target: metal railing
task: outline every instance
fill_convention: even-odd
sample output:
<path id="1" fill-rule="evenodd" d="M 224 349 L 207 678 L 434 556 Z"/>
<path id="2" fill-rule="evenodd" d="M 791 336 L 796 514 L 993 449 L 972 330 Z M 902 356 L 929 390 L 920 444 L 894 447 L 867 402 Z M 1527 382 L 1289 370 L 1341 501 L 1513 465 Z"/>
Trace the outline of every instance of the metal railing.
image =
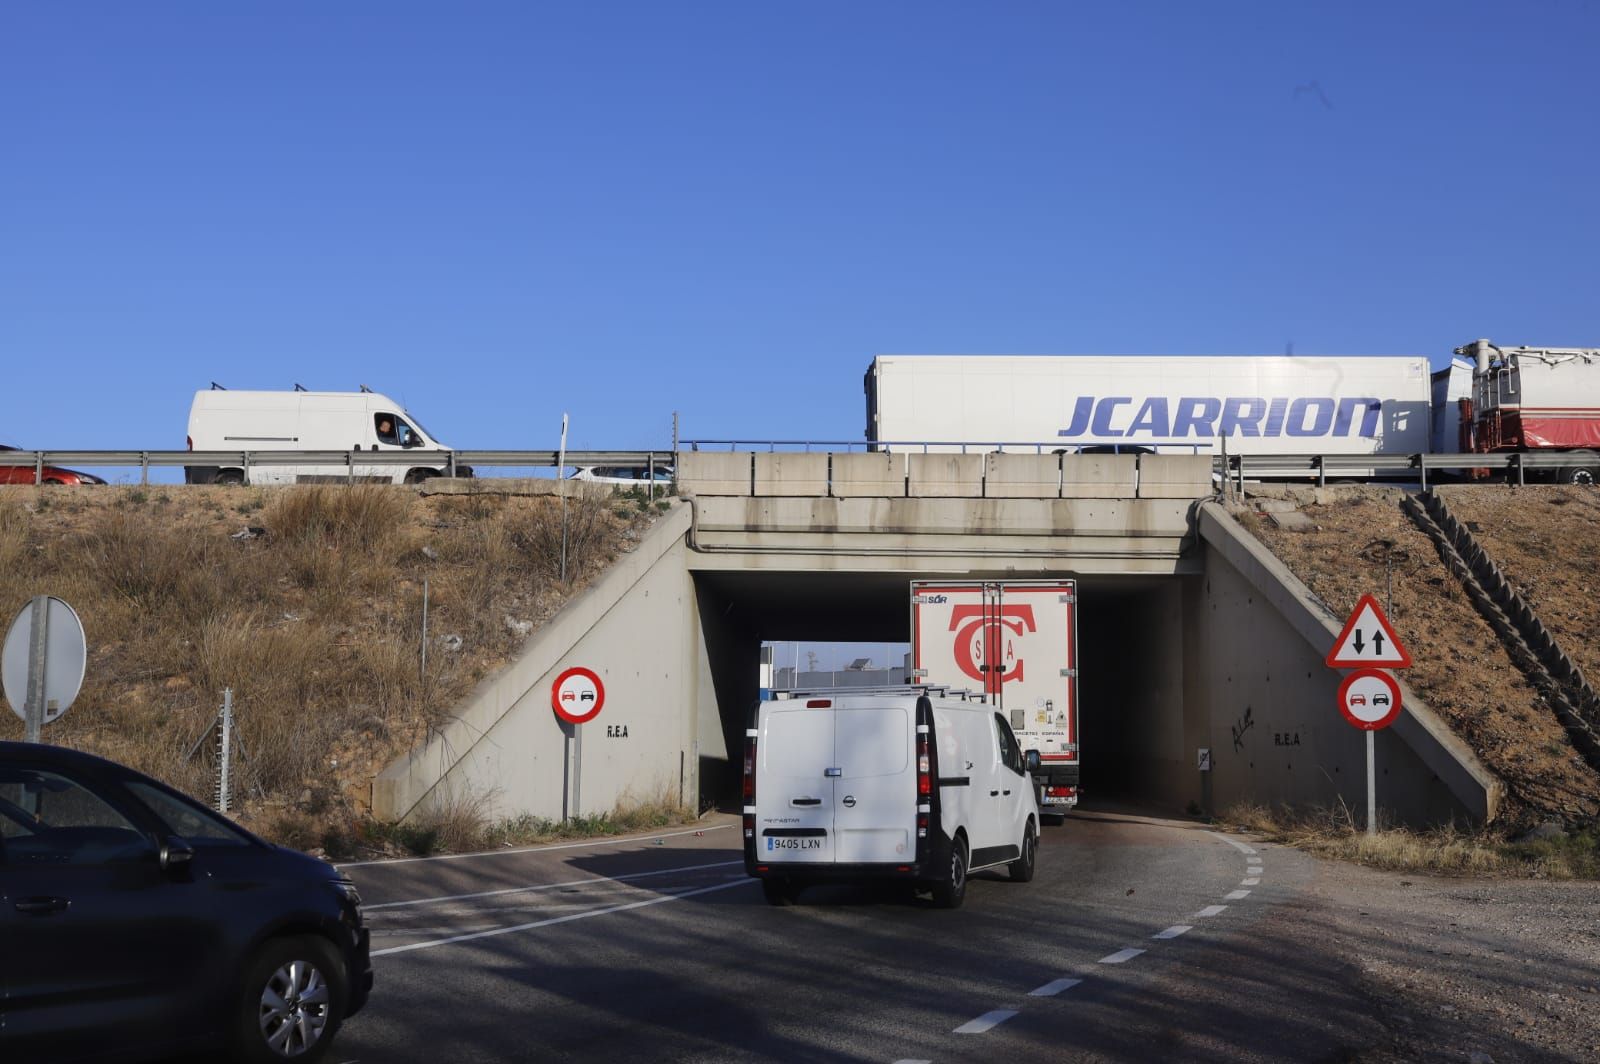
<path id="1" fill-rule="evenodd" d="M 325 466 L 335 470 L 342 467 L 352 480 L 358 467 L 424 467 L 445 469 L 453 474 L 458 468 L 557 467 L 615 466 L 671 469 L 674 455 L 669 451 L 566 451 L 563 466 L 559 450 L 517 450 L 444 451 L 419 449 L 407 451 L 188 451 L 75 450 L 71 451 L 0 451 L 0 467 L 33 467 L 36 480 L 43 480 L 47 467 L 140 468 L 140 484 L 148 484 L 151 468 L 200 467 L 250 469 L 256 467 Z"/>
<path id="2" fill-rule="evenodd" d="M 683 450 L 751 451 L 817 453 L 847 453 L 875 450 L 891 453 L 929 453 L 933 451 L 984 454 L 999 451 L 1010 453 L 1075 453 L 1086 447 L 1103 448 L 1117 445 L 1026 441 L 914 441 L 698 439 L 679 441 Z M 1164 444 L 1161 453 L 1180 453 L 1197 454 L 1212 447 L 1209 442 L 1202 444 Z M 1146 446 L 1122 446 L 1122 453 L 1145 453 L 1150 449 Z M 1097 449 L 1094 453 L 1108 453 Z"/>
<path id="3" fill-rule="evenodd" d="M 1247 476 L 1315 479 L 1324 486 L 1329 476 L 1362 479 L 1381 477 L 1397 479 L 1414 473 L 1426 489 L 1430 470 L 1462 472 L 1476 470 L 1502 471 L 1519 485 L 1525 484 L 1527 470 L 1545 471 L 1587 464 L 1581 457 L 1561 452 L 1511 452 L 1506 453 L 1379 455 L 1344 454 L 1340 455 L 1217 455 L 1214 459 L 1214 473 L 1242 486 Z"/>

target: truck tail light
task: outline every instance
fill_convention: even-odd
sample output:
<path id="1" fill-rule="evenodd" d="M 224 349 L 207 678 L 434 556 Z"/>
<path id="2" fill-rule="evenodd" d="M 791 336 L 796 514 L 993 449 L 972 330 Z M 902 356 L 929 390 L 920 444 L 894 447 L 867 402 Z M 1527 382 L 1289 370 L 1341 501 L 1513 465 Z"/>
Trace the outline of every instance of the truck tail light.
<path id="1" fill-rule="evenodd" d="M 1078 789 L 1074 786 L 1063 786 L 1059 787 L 1054 786 L 1046 788 L 1047 797 L 1072 797 L 1076 795 Z"/>

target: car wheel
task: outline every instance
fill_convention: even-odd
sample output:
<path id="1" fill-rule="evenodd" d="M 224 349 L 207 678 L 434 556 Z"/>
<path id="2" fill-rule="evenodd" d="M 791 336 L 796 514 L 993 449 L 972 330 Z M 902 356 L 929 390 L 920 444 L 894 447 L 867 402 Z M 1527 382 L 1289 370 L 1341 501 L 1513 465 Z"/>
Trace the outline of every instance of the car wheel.
<path id="1" fill-rule="evenodd" d="M 786 880 L 775 878 L 762 878 L 761 884 L 764 897 L 769 904 L 780 907 L 794 905 L 798 899 L 799 888 Z"/>
<path id="2" fill-rule="evenodd" d="M 939 908 L 952 909 L 959 908 L 963 902 L 967 885 L 967 856 L 965 840 L 958 837 L 952 844 L 949 875 L 948 879 L 935 884 L 932 892 L 934 904 Z"/>
<path id="3" fill-rule="evenodd" d="M 300 936 L 270 941 L 249 963 L 238 1006 L 234 1032 L 235 1058 L 259 1064 L 292 1061 L 308 1064 L 321 1059 L 326 1053 L 341 1022 L 348 994 L 343 961 L 333 944 L 316 936 Z"/>
<path id="4" fill-rule="evenodd" d="M 242 485 L 244 482 L 244 476 L 241 470 L 223 470 L 218 473 L 215 478 L 214 483 L 220 485 Z"/>
<path id="5" fill-rule="evenodd" d="M 1030 821 L 1026 826 L 1019 858 L 1008 865 L 1009 876 L 1013 881 L 1026 883 L 1034 878 L 1036 859 L 1037 839 L 1034 824 Z"/>

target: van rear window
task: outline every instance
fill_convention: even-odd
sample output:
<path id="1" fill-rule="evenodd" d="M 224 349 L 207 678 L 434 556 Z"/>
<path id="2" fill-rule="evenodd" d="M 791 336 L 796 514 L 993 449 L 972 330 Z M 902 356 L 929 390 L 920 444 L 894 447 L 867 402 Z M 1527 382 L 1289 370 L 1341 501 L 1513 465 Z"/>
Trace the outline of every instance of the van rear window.
<path id="1" fill-rule="evenodd" d="M 858 778 L 899 774 L 906 771 L 910 763 L 911 728 L 907 711 L 900 708 L 881 709 L 836 709 L 835 759 L 842 772 L 842 778 Z"/>

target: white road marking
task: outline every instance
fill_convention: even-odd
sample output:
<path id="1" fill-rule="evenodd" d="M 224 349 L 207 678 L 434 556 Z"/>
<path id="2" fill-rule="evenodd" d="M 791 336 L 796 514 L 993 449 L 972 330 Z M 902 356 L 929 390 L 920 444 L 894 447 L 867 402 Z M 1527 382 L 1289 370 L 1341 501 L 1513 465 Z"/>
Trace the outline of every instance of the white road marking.
<path id="1" fill-rule="evenodd" d="M 398 946 L 371 952 L 372 958 L 447 945 L 545 927 L 603 915 L 647 907 L 756 882 L 753 878 L 741 877 L 727 882 L 672 895 L 657 896 L 634 902 L 592 910 L 506 927 L 453 936 L 447 938 Z"/>
<path id="2" fill-rule="evenodd" d="M 337 867 L 341 869 L 360 867 L 397 865 L 413 863 L 461 860 L 536 852 L 556 851 L 601 846 L 611 846 L 691 835 L 730 828 L 737 826 L 732 824 L 716 824 L 677 832 L 645 836 L 633 836 L 611 839 L 594 839 L 570 843 L 554 844 L 460 854 L 451 854 L 422 857 L 383 859 L 353 862 L 338 862 Z"/>
<path id="3" fill-rule="evenodd" d="M 1173 939 L 1183 934 L 1192 929 L 1192 925 L 1174 925 L 1151 937 L 1158 940 L 1168 940 Z"/>
<path id="4" fill-rule="evenodd" d="M 369 905 L 363 905 L 364 912 L 444 902 L 475 899 L 524 892 L 538 892 L 568 887 L 617 882 L 670 874 L 739 865 L 744 863 L 740 860 L 688 866 L 607 877 L 593 877 L 547 884 L 530 885 L 479 892 Z"/>
<path id="5" fill-rule="evenodd" d="M 1216 832 L 1206 831 L 1207 834 L 1224 842 L 1245 854 L 1252 855 L 1256 853 L 1254 849 L 1226 835 Z"/>
<path id="6" fill-rule="evenodd" d="M 1082 979 L 1068 978 L 1055 980 L 1037 988 L 1030 992 L 1029 996 L 1040 997 L 1055 996 L 1081 983 Z"/>
<path id="7" fill-rule="evenodd" d="M 1249 896 L 1250 890 L 1235 890 L 1225 895 L 1225 900 L 1234 901 L 1241 900 Z"/>
<path id="8" fill-rule="evenodd" d="M 955 1029 L 953 1033 L 958 1034 L 979 1034 L 984 1033 L 1018 1014 L 1018 1010 L 999 1009 L 987 1013 Z"/>
<path id="9" fill-rule="evenodd" d="M 1260 877 L 1252 877 L 1241 880 L 1240 885 L 1250 887 L 1258 886 L 1260 883 Z"/>
<path id="10" fill-rule="evenodd" d="M 1263 866 L 1258 863 L 1247 863 L 1247 874 L 1260 874 L 1263 870 Z"/>
<path id="11" fill-rule="evenodd" d="M 1211 905 L 1203 909 L 1196 914 L 1196 917 L 1205 918 L 1217 916 L 1228 908 L 1224 905 Z"/>
<path id="12" fill-rule="evenodd" d="M 1132 959 L 1146 952 L 1142 949 L 1126 948 L 1100 959 L 1099 964 L 1120 964 Z"/>
<path id="13" fill-rule="evenodd" d="M 904 1059 L 893 1062 L 896 1064 L 932 1064 L 932 1062 L 927 1060 L 918 1060 Z"/>

